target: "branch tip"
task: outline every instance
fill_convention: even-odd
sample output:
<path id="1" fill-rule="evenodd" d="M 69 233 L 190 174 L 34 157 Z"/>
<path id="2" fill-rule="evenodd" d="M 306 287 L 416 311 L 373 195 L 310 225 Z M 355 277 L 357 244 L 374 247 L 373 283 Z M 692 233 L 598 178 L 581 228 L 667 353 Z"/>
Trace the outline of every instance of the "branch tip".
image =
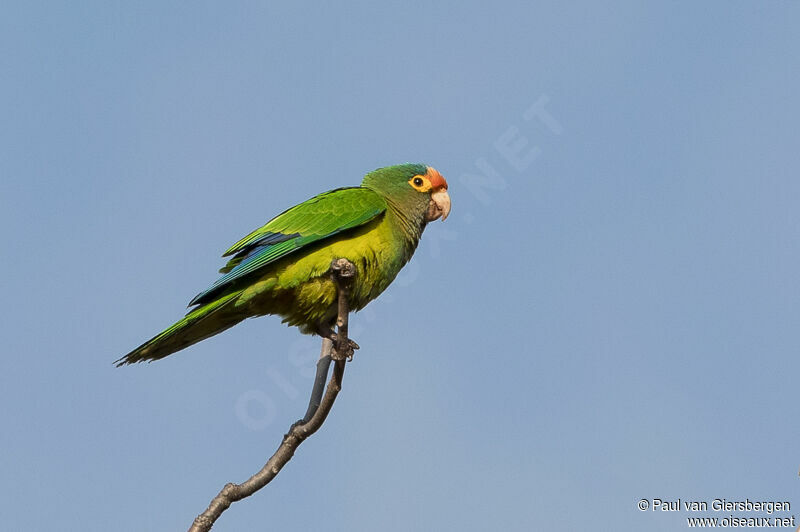
<path id="1" fill-rule="evenodd" d="M 337 284 L 337 332 L 332 338 L 323 338 L 323 356 L 327 346 L 333 345 L 329 357 L 335 361 L 333 373 L 324 395 L 318 405 L 314 403 L 317 392 L 316 387 L 321 388 L 327 375 L 328 365 L 322 365 L 324 376 L 320 368 L 315 385 L 309 410 L 303 420 L 293 424 L 283 438 L 279 447 L 266 463 L 260 471 L 241 484 L 227 483 L 202 514 L 196 517 L 188 532 L 209 532 L 217 519 L 232 503 L 250 496 L 270 482 L 293 456 L 298 446 L 321 427 L 330 411 L 341 388 L 346 360 L 352 359 L 354 349 L 358 349 L 359 345 L 348 338 L 349 292 L 357 270 L 351 261 L 343 258 L 332 260 L 330 270 L 332 279 Z"/>

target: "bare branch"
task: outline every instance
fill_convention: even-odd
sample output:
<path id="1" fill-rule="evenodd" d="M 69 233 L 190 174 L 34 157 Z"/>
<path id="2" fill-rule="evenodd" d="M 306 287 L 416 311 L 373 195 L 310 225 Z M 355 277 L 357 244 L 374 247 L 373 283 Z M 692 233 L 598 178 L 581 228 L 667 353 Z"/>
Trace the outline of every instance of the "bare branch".
<path id="1" fill-rule="evenodd" d="M 319 407 L 323 394 L 332 359 L 331 354 L 333 347 L 333 341 L 328 338 L 323 338 L 320 356 L 317 362 L 315 379 L 311 394 L 307 411 L 303 419 L 297 422 L 298 424 L 307 423 L 313 416 Z"/>
<path id="2" fill-rule="evenodd" d="M 335 361 L 333 373 L 324 395 L 317 408 L 311 408 L 315 401 L 315 392 L 312 392 L 312 400 L 305 418 L 291 427 L 276 451 L 260 471 L 241 484 L 228 483 L 211 502 L 206 510 L 196 517 L 188 532 L 208 532 L 219 517 L 231 504 L 251 495 L 269 483 L 292 457 L 300 444 L 320 428 L 327 417 L 341 388 L 346 361 L 352 358 L 353 350 L 359 347 L 348 338 L 349 295 L 355 273 L 355 266 L 345 259 L 337 259 L 331 263 L 331 275 L 337 286 L 338 292 L 338 307 L 337 328 L 330 357 Z M 325 356 L 326 347 L 331 352 L 331 340 L 323 338 L 323 351 L 320 362 Z M 322 385 L 315 383 L 315 390 Z"/>

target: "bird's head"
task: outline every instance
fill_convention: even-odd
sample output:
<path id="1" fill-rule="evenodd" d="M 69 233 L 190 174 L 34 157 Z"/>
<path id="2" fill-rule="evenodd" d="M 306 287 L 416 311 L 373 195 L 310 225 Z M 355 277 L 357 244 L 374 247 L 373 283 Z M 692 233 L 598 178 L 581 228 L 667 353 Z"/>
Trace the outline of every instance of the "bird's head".
<path id="1" fill-rule="evenodd" d="M 425 223 L 440 219 L 445 220 L 449 214 L 451 205 L 450 198 L 447 191 L 448 185 L 445 179 L 438 171 L 431 167 L 423 164 L 405 164 L 381 168 L 367 174 L 361 185 L 376 191 L 385 197 L 401 209 L 410 213 L 420 213 Z"/>

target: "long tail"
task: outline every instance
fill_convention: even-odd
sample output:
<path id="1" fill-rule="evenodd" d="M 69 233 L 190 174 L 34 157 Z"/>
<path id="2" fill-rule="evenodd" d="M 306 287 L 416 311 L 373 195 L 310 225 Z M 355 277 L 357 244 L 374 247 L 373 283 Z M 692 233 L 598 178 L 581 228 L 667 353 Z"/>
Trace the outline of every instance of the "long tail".
<path id="1" fill-rule="evenodd" d="M 235 325 L 247 317 L 241 310 L 235 308 L 235 301 L 242 292 L 234 292 L 197 308 L 188 313 L 185 317 L 115 362 L 117 367 L 138 362 L 158 360 L 207 338 L 217 334 Z"/>

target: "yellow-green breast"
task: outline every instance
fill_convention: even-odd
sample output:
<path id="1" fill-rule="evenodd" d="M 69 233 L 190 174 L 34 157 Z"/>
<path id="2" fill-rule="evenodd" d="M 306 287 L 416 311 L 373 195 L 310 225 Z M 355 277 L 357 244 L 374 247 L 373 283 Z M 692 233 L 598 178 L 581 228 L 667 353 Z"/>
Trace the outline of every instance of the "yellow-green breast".
<path id="1" fill-rule="evenodd" d="M 317 332 L 318 324 L 331 322 L 336 317 L 336 287 L 329 274 L 330 263 L 337 258 L 346 258 L 355 265 L 357 270 L 350 299 L 350 305 L 353 310 L 360 310 L 387 288 L 410 257 L 420 236 L 414 234 L 412 242 L 400 228 L 395 214 L 390 210 L 383 215 L 345 235 L 339 235 L 316 246 L 307 252 L 292 254 L 277 262 L 257 281 L 243 290 L 235 306 L 252 315 L 272 314 L 281 316 L 286 324 L 299 326 L 303 333 Z"/>

